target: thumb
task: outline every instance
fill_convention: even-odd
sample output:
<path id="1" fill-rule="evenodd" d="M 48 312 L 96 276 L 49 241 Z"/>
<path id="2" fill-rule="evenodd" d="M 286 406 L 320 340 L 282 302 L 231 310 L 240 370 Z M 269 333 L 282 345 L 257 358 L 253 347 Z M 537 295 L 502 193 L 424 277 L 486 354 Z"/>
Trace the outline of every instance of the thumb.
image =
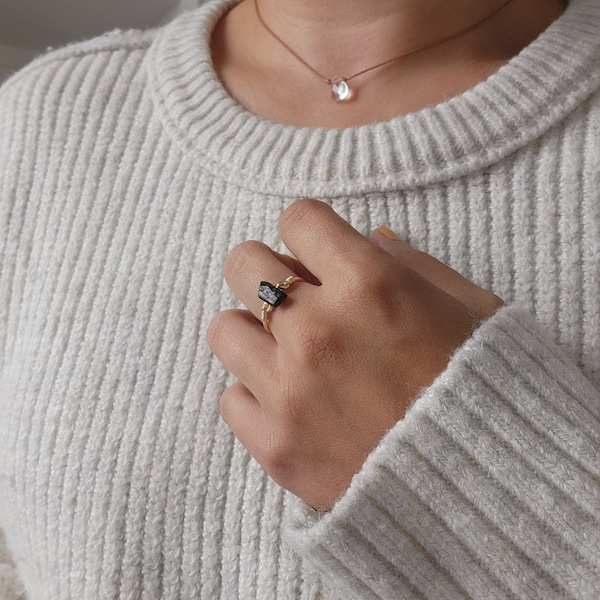
<path id="1" fill-rule="evenodd" d="M 374 244 L 405 264 L 431 283 L 456 299 L 463 304 L 480 319 L 486 318 L 490 316 L 503 305 L 502 300 L 492 293 L 476 285 L 448 266 L 431 256 L 413 248 L 406 242 L 402 240 L 392 231 L 385 226 L 381 226 L 372 233 L 370 239 Z"/>

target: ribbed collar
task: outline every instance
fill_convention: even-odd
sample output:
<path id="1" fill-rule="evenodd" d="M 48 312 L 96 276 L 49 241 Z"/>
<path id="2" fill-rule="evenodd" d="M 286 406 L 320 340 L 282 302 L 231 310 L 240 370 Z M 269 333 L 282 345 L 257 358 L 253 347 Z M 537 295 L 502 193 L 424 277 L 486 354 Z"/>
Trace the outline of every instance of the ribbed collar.
<path id="1" fill-rule="evenodd" d="M 280 195 L 329 197 L 411 188 L 455 178 L 486 167 L 519 149 L 549 130 L 596 90 L 600 83 L 600 2 L 596 0 L 574 0 L 562 16 L 531 44 L 489 78 L 462 94 L 440 104 L 387 122 L 346 129 L 322 129 L 298 128 L 269 122 L 245 110 L 227 94 L 213 70 L 209 46 L 211 33 L 218 19 L 239 0 L 216 0 L 183 15 L 159 31 L 150 49 L 147 63 L 149 82 L 159 117 L 174 140 L 203 167 L 215 175 L 257 192 Z"/>

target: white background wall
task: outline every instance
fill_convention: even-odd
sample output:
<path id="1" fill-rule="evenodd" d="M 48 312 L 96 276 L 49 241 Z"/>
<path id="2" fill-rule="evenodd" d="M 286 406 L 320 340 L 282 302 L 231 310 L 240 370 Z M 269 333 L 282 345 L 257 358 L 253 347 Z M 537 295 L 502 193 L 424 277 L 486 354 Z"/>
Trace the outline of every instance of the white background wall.
<path id="1" fill-rule="evenodd" d="M 0 0 L 0 82 L 46 48 L 60 46 L 70 42 L 85 39 L 113 29 L 146 28 L 153 27 L 168 21 L 181 11 L 196 7 L 203 0 Z"/>

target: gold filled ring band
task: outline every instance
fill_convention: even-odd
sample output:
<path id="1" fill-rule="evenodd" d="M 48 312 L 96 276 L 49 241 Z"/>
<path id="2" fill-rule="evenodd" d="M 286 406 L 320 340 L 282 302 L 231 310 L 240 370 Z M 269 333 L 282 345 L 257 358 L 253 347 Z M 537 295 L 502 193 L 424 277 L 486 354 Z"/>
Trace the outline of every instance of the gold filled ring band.
<path id="1" fill-rule="evenodd" d="M 283 290 L 286 290 L 293 284 L 297 282 L 304 282 L 305 280 L 298 276 L 292 275 L 274 285 L 265 281 L 261 281 L 258 291 L 258 296 L 263 302 L 261 310 L 261 319 L 264 329 L 271 334 L 270 323 L 271 312 L 287 298 L 287 293 Z"/>

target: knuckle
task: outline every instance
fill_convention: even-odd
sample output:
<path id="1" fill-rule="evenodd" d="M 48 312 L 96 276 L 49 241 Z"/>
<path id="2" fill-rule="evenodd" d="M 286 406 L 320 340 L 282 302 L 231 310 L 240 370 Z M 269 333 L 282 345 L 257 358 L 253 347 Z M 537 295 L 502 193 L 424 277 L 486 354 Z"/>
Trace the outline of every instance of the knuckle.
<path id="1" fill-rule="evenodd" d="M 263 243 L 253 240 L 248 240 L 234 247 L 225 259 L 224 268 L 225 274 L 229 276 L 235 276 L 246 271 L 250 262 L 251 258 L 266 247 Z"/>
<path id="2" fill-rule="evenodd" d="M 311 367 L 319 367 L 333 363 L 339 358 L 342 353 L 341 342 L 337 326 L 333 320 L 319 320 L 315 319 L 304 327 L 300 328 L 297 334 L 296 341 L 299 354 L 304 365 Z"/>
<path id="3" fill-rule="evenodd" d="M 366 319 L 377 324 L 381 328 L 385 330 L 399 326 L 418 293 L 419 287 L 419 281 L 415 279 L 415 273 L 412 269 L 398 265 L 391 271 L 384 265 L 375 264 L 368 269 L 352 269 L 347 272 L 341 288 L 343 293 L 338 296 L 336 306 L 338 314 L 344 315 L 344 319 L 353 327 L 362 330 Z"/>
<path id="4" fill-rule="evenodd" d="M 283 231 L 297 226 L 301 223 L 304 222 L 319 211 L 329 208 L 324 202 L 310 198 L 303 198 L 293 203 L 282 212 L 279 222 L 280 230 Z"/>
<path id="5" fill-rule="evenodd" d="M 355 264 L 347 270 L 344 283 L 344 292 L 349 301 L 360 306 L 366 303 L 369 304 L 379 299 L 389 297 L 390 291 L 392 285 L 390 273 L 380 265 L 376 265 L 370 264 L 367 269 L 366 266 L 361 264 Z"/>
<path id="6" fill-rule="evenodd" d="M 267 438 L 265 445 L 265 450 L 261 461 L 262 465 L 272 478 L 280 484 L 289 480 L 291 476 L 295 454 L 297 449 L 291 437 L 284 431 L 278 429 L 272 431 Z"/>

